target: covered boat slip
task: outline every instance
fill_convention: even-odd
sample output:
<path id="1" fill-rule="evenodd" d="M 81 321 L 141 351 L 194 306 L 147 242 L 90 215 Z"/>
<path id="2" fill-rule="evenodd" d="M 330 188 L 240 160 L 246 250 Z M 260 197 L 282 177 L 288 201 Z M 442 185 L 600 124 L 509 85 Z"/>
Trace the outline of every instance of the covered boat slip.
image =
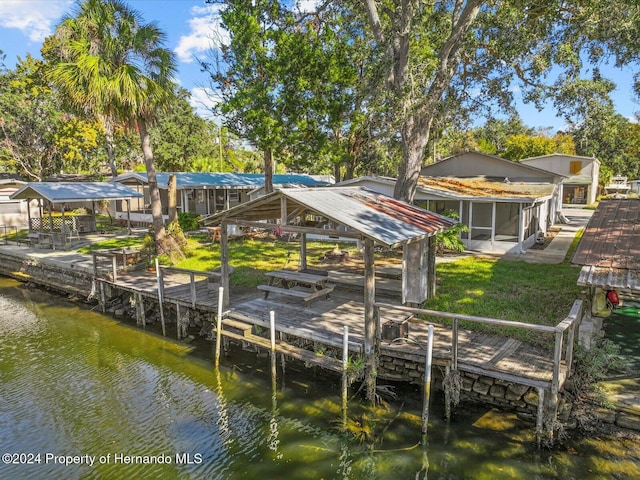
<path id="1" fill-rule="evenodd" d="M 37 200 L 39 204 L 39 218 L 32 218 L 28 212 L 28 223 L 29 227 L 28 240 L 32 246 L 44 248 L 69 248 L 75 240 L 79 240 L 80 234 L 93 232 L 97 231 L 96 212 L 96 204 L 107 201 L 122 200 L 127 202 L 142 195 L 120 184 L 100 182 L 30 182 L 11 195 L 10 199 L 25 200 Z M 68 209 L 80 207 L 91 207 L 92 215 L 68 215 Z M 53 208 L 60 208 L 60 215 L 53 216 Z M 45 202 L 48 207 L 48 214 L 45 218 L 44 211 Z M 131 225 L 129 220 L 128 224 L 129 230 Z"/>
<path id="2" fill-rule="evenodd" d="M 600 202 L 589 223 L 573 256 L 572 263 L 583 265 L 577 285 L 601 288 L 607 290 L 616 290 L 623 294 L 640 297 L 640 199 L 608 199 Z"/>

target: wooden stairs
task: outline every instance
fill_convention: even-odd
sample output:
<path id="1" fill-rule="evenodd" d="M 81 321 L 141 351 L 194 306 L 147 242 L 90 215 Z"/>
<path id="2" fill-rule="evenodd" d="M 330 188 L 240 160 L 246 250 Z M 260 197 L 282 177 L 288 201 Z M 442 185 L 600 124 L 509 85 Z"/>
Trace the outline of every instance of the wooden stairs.
<path id="1" fill-rule="evenodd" d="M 325 356 L 312 351 L 295 346 L 276 338 L 275 347 L 276 352 L 306 363 L 312 365 L 317 366 L 340 373 L 343 373 L 343 364 L 341 359 Z M 222 321 L 221 335 L 233 339 L 248 343 L 267 350 L 271 350 L 271 344 L 269 339 L 253 334 L 254 325 L 231 318 L 224 318 Z"/>

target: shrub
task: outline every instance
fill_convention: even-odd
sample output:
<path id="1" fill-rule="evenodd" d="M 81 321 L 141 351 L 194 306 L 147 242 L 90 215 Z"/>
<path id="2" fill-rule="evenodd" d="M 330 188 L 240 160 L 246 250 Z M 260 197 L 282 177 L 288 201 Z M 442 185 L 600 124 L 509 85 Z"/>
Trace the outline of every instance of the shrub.
<path id="1" fill-rule="evenodd" d="M 190 212 L 178 212 L 178 222 L 182 231 L 192 231 L 200 229 L 200 222 L 201 218 L 198 214 Z"/>

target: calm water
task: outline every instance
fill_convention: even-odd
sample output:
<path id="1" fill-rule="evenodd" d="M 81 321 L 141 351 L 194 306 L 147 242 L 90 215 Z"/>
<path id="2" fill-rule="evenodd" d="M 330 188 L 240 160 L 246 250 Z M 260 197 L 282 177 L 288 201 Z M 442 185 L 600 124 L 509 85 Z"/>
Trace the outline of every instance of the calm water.
<path id="1" fill-rule="evenodd" d="M 488 410 L 462 409 L 450 426 L 441 421 L 440 401 L 433 401 L 428 448 L 420 447 L 420 395 L 413 391 L 404 392 L 386 409 L 365 410 L 354 400 L 349 403 L 346 424 L 350 433 L 341 433 L 343 418 L 339 379 L 312 374 L 297 363 L 278 364 L 278 380 L 272 385 L 269 358 L 238 351 L 216 372 L 211 361 L 181 345 L 128 326 L 48 294 L 32 290 L 0 276 L 0 453 L 16 454 L 0 463 L 0 479 L 170 478 L 193 479 L 279 478 L 298 479 L 447 479 L 640 478 L 640 445 L 623 439 L 599 437 L 581 441 L 555 452 L 536 450 L 532 426 L 507 415 Z M 65 461 L 83 462 L 78 465 L 63 465 Z"/>

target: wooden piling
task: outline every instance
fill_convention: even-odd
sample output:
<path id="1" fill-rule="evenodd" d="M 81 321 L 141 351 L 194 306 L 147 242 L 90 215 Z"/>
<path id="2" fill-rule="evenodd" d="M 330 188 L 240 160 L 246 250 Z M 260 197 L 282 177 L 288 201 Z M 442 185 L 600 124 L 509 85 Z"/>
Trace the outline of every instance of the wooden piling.
<path id="1" fill-rule="evenodd" d="M 536 425 L 536 439 L 538 448 L 540 448 L 542 439 L 544 424 L 544 388 L 538 388 L 538 403 Z"/>
<path id="2" fill-rule="evenodd" d="M 158 259 L 156 257 L 155 262 L 156 269 L 157 287 L 160 316 L 163 336 L 166 336 L 166 330 L 164 314 L 163 306 L 164 288 L 162 274 L 160 268 Z"/>
<path id="3" fill-rule="evenodd" d="M 423 392 L 422 430 L 423 442 L 425 442 L 428 429 L 429 413 L 431 386 L 431 377 L 432 361 L 434 328 L 433 325 L 428 325 L 428 338 L 425 362 L 425 368 Z"/>
<path id="4" fill-rule="evenodd" d="M 219 287 L 218 308 L 218 312 L 216 326 L 216 339 L 215 360 L 215 364 L 216 368 L 219 367 L 220 352 L 221 344 L 222 315 L 223 311 L 224 287 Z"/>

